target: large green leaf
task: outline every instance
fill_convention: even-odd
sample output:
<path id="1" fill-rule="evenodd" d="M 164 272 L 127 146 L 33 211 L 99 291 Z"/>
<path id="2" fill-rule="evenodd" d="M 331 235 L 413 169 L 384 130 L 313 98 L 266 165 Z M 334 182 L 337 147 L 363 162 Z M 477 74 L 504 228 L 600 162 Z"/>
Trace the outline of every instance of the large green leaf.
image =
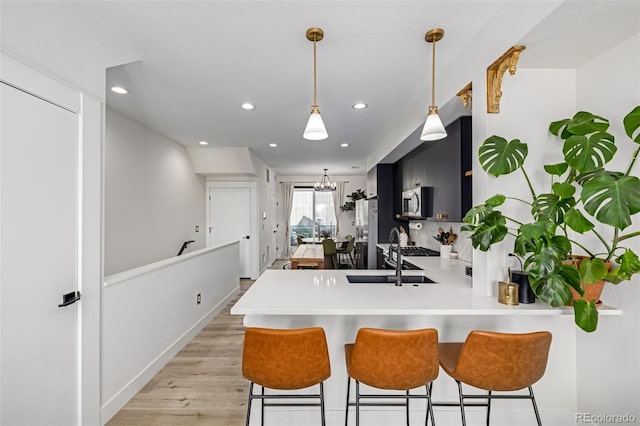
<path id="1" fill-rule="evenodd" d="M 586 211 L 597 218 L 600 222 L 610 225 L 621 230 L 631 225 L 631 215 L 638 213 L 640 210 L 640 179 L 634 176 L 624 176 L 618 179 L 609 175 L 602 175 L 592 179 L 584 184 L 581 198 Z"/>
<path id="2" fill-rule="evenodd" d="M 537 288 L 556 268 L 556 261 L 555 257 L 547 253 L 538 253 L 528 257 L 525 262 L 524 267 L 529 273 L 530 282 L 535 292 Z"/>
<path id="3" fill-rule="evenodd" d="M 581 234 L 585 232 L 589 231 L 594 228 L 594 224 L 587 219 L 578 209 L 572 208 L 567 211 L 564 216 L 564 222 L 573 230 Z"/>
<path id="4" fill-rule="evenodd" d="M 605 132 L 597 132 L 588 136 L 582 135 L 571 135 L 565 142 L 563 148 L 563 152 L 565 160 L 571 167 L 581 172 L 596 170 L 601 167 L 612 159 L 617 150 L 614 141 L 614 136 Z"/>
<path id="5" fill-rule="evenodd" d="M 526 144 L 517 139 L 507 142 L 504 138 L 494 135 L 484 141 L 478 152 L 481 166 L 488 173 L 496 177 L 502 175 L 510 174 L 521 167 L 528 154 L 528 148 Z"/>
<path id="6" fill-rule="evenodd" d="M 572 288 L 578 292 L 581 296 L 584 294 L 584 290 L 582 288 L 579 271 L 574 265 L 568 264 L 562 264 L 559 269 L 559 274 L 562 278 L 565 283 Z"/>
<path id="7" fill-rule="evenodd" d="M 548 245 L 545 250 L 557 259 L 565 259 L 572 249 L 572 245 L 570 241 L 566 236 L 562 235 L 553 235 L 549 240 Z"/>
<path id="8" fill-rule="evenodd" d="M 609 121 L 605 118 L 593 114 L 589 112 L 581 111 L 575 114 L 571 119 L 565 119 L 557 121 L 551 123 L 549 129 L 551 133 L 564 139 L 566 139 L 572 135 L 584 135 L 596 132 L 603 132 L 607 130 L 609 126 Z"/>
<path id="9" fill-rule="evenodd" d="M 572 197 L 566 198 L 562 198 L 555 194 L 540 194 L 535 199 L 533 203 L 531 213 L 538 220 L 550 220 L 557 224 L 559 224 L 563 222 L 564 213 L 573 207 L 577 201 Z"/>
<path id="10" fill-rule="evenodd" d="M 620 283 L 621 281 L 628 280 L 636 273 L 640 273 L 640 260 L 636 254 L 627 248 L 623 254 L 616 259 L 616 262 L 620 265 L 609 273 L 605 279 L 609 282 L 616 284 Z"/>
<path id="11" fill-rule="evenodd" d="M 474 226 L 475 225 L 465 225 L 462 230 L 470 231 L 469 238 L 471 239 L 473 247 L 482 251 L 488 251 L 492 244 L 502 241 L 508 232 L 506 225 L 506 220 L 499 211 L 493 211 L 483 219 L 483 221 Z"/>
<path id="12" fill-rule="evenodd" d="M 559 268 L 546 276 L 534 291 L 539 298 L 554 307 L 566 306 L 573 298 L 569 287 L 560 273 Z"/>
<path id="13" fill-rule="evenodd" d="M 636 143 L 640 143 L 640 125 L 640 106 L 637 106 L 628 114 L 624 117 L 623 122 L 626 134 Z"/>
<path id="14" fill-rule="evenodd" d="M 598 322 L 598 311 L 595 304 L 595 301 L 589 301 L 582 299 L 574 301 L 573 305 L 574 311 L 574 317 L 576 325 L 587 332 L 592 332 L 596 330 Z"/>
<path id="15" fill-rule="evenodd" d="M 617 179 L 625 175 L 624 173 L 613 171 L 609 171 L 602 169 L 604 168 L 600 168 L 595 170 L 579 174 L 575 179 L 578 184 L 582 185 L 592 179 L 598 176 L 604 175 L 608 175 L 613 177 Z"/>
<path id="16" fill-rule="evenodd" d="M 572 184 L 568 183 L 563 183 L 557 182 L 552 185 L 552 192 L 562 198 L 568 198 L 574 195 L 576 191 L 576 189 Z"/>
<path id="17" fill-rule="evenodd" d="M 514 252 L 524 258 L 529 253 L 536 253 L 540 252 L 550 236 L 555 232 L 555 225 L 547 220 L 542 222 L 529 223 L 521 225 L 514 243 Z"/>
<path id="18" fill-rule="evenodd" d="M 485 201 L 485 205 L 492 207 L 495 207 L 499 206 L 503 204 L 506 198 L 504 195 L 500 194 L 496 194 Z"/>
<path id="19" fill-rule="evenodd" d="M 565 173 L 568 167 L 568 164 L 564 162 L 561 163 L 549 165 L 545 165 L 544 168 L 546 172 L 552 175 L 556 175 L 560 176 Z"/>
<path id="20" fill-rule="evenodd" d="M 590 284 L 595 283 L 604 279 L 607 275 L 608 269 L 605 263 L 602 259 L 595 258 L 593 259 L 585 259 L 580 262 L 579 265 L 580 278 L 584 284 Z"/>

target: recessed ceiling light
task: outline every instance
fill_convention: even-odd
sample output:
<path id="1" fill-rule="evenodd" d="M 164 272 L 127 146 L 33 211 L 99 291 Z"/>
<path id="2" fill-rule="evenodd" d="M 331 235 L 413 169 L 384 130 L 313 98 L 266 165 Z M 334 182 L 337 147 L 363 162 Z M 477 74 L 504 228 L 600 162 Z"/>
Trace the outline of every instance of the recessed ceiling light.
<path id="1" fill-rule="evenodd" d="M 339 146 L 343 147 L 347 147 L 350 145 L 347 143 L 343 143 Z"/>
<path id="2" fill-rule="evenodd" d="M 270 142 L 269 147 L 276 147 L 279 146 L 275 143 L 271 143 Z"/>
<path id="3" fill-rule="evenodd" d="M 242 104 L 241 107 L 242 108 L 246 110 L 251 110 L 255 109 L 255 105 L 251 103 L 246 102 Z"/>
<path id="4" fill-rule="evenodd" d="M 208 145 L 208 142 L 203 140 L 198 143 L 201 145 Z"/>
<path id="5" fill-rule="evenodd" d="M 119 86 L 114 86 L 110 88 L 112 89 L 111 90 L 116 93 L 121 94 L 127 94 L 128 92 L 129 91 L 124 88 Z"/>
<path id="6" fill-rule="evenodd" d="M 359 102 L 352 105 L 352 108 L 358 110 L 367 108 L 368 105 L 364 103 Z"/>

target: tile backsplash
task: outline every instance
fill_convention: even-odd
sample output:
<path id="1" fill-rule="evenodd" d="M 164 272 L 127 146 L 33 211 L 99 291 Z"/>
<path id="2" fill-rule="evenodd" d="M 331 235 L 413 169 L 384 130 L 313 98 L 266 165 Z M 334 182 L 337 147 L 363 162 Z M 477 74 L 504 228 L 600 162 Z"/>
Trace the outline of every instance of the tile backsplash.
<path id="1" fill-rule="evenodd" d="M 409 229 L 409 237 L 410 241 L 414 241 L 416 246 L 420 246 L 440 251 L 440 243 L 433 238 L 439 233 L 439 227 L 447 231 L 451 228 L 458 237 L 456 241 L 453 245 L 453 251 L 458 252 L 459 259 L 472 263 L 472 249 L 471 240 L 467 238 L 468 232 L 463 232 L 459 230 L 463 225 L 463 223 L 453 222 L 416 221 L 415 221 L 411 221 L 411 223 L 421 223 L 423 228 L 419 230 L 413 229 Z"/>

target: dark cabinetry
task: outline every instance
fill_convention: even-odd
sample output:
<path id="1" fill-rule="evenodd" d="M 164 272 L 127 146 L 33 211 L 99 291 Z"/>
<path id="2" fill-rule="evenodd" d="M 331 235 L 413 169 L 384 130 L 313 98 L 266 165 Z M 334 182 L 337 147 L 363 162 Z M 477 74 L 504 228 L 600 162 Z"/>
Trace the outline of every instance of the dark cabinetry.
<path id="1" fill-rule="evenodd" d="M 379 164 L 368 174 L 367 193 L 376 193 L 377 197 L 370 197 L 368 218 L 369 228 L 368 254 L 369 256 L 368 265 L 370 269 L 377 267 L 375 247 L 377 243 L 386 243 L 390 232 L 393 227 L 404 226 L 406 230 L 408 227 L 408 220 L 399 219 L 401 210 L 401 183 L 399 175 L 393 164 Z"/>
<path id="2" fill-rule="evenodd" d="M 448 137 L 439 141 L 426 142 L 421 145 L 395 164 L 396 171 L 401 171 L 403 190 L 421 186 L 431 187 L 433 196 L 432 203 L 432 216 L 426 219 L 456 222 L 460 222 L 465 213 L 470 209 L 472 200 L 471 176 L 469 172 L 471 168 L 471 117 L 466 116 L 460 118 L 447 126 Z"/>

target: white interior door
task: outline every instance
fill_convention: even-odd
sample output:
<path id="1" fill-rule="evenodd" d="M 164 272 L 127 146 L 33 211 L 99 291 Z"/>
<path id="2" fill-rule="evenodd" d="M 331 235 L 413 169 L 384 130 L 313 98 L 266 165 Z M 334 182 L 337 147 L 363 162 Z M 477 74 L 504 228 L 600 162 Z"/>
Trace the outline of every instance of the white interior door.
<path id="1" fill-rule="evenodd" d="M 270 240 L 269 261 L 269 265 L 273 264 L 277 258 L 278 246 L 278 241 L 277 206 L 277 193 L 273 192 L 272 191 L 270 199 L 270 220 L 271 236 Z"/>
<path id="2" fill-rule="evenodd" d="M 213 187 L 209 188 L 208 244 L 213 246 L 235 241 L 240 241 L 239 247 L 240 253 L 240 277 L 251 277 L 251 265 L 252 261 L 251 250 L 251 189 L 247 187 Z"/>
<path id="3" fill-rule="evenodd" d="M 0 113 L 0 319 L 0 368 L 1 386 L 0 425 L 77 425 L 79 303 L 59 308 L 63 294 L 78 290 L 78 149 L 79 145 L 78 116 L 74 113 L 0 82 L 2 105 Z"/>

